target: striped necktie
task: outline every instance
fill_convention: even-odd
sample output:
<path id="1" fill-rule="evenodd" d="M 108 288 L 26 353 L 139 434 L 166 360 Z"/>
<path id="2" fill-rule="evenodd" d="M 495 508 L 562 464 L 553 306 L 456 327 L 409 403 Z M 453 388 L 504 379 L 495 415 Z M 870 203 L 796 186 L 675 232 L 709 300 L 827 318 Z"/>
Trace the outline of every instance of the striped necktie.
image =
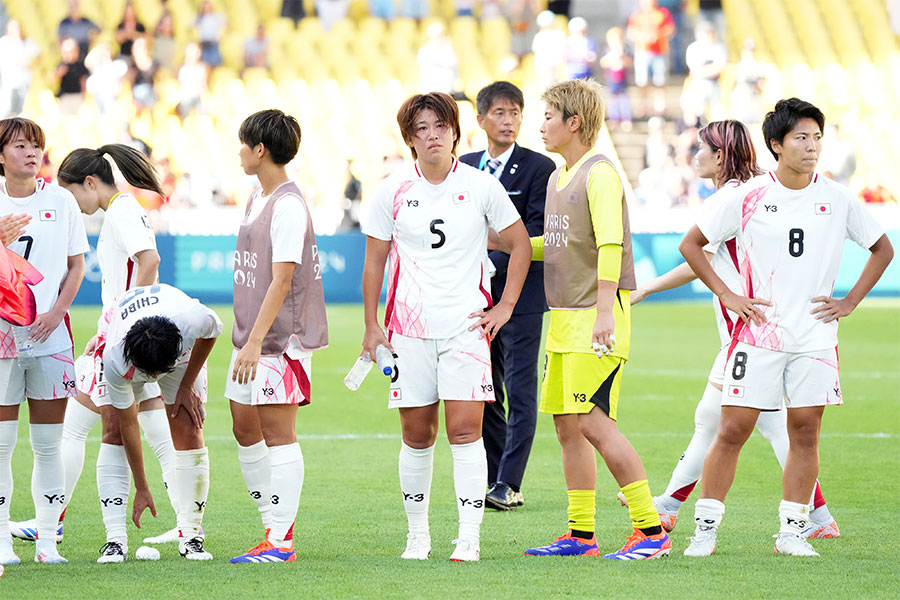
<path id="1" fill-rule="evenodd" d="M 502 164 L 500 160 L 491 158 L 486 161 L 485 165 L 489 173 L 496 176 L 496 173 Z"/>

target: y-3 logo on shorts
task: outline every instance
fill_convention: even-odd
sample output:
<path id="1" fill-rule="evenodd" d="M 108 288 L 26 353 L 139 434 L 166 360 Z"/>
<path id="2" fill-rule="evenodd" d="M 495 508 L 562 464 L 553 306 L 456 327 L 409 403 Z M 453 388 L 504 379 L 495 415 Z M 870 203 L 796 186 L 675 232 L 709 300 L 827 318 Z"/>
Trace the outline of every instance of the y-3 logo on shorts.
<path id="1" fill-rule="evenodd" d="M 573 396 L 574 397 L 574 401 L 579 402 L 585 402 L 587 401 L 586 394 L 582 393 L 574 393 Z"/>
<path id="2" fill-rule="evenodd" d="M 75 381 L 65 381 L 64 380 L 63 385 L 66 390 L 74 390 L 76 385 Z"/>
<path id="3" fill-rule="evenodd" d="M 261 391 L 262 391 L 262 394 L 266 396 L 270 396 L 274 395 L 275 391 L 273 387 L 263 387 Z"/>
<path id="4" fill-rule="evenodd" d="M 481 386 L 483 394 L 484 393 L 493 392 L 493 386 L 490 384 L 482 384 Z"/>

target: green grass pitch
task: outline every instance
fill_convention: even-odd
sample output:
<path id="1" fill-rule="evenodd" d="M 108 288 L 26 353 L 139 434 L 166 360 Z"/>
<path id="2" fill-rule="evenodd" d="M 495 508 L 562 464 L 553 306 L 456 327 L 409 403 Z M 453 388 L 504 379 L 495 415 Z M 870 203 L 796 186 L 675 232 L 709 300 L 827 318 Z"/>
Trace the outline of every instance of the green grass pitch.
<path id="1" fill-rule="evenodd" d="M 541 598 L 565 596 L 651 598 L 900 597 L 900 543 L 894 528 L 900 496 L 900 303 L 893 301 L 868 301 L 841 324 L 841 372 L 846 406 L 826 410 L 821 447 L 821 480 L 827 501 L 840 526 L 842 538 L 816 541 L 820 559 L 800 559 L 772 555 L 781 474 L 770 447 L 755 433 L 741 456 L 736 482 L 729 496 L 717 554 L 708 559 L 688 559 L 680 555 L 692 530 L 692 509 L 696 493 L 686 504 L 672 537 L 674 550 L 668 559 L 643 563 L 619 563 L 583 558 L 525 558 L 521 551 L 550 541 L 566 529 L 566 497 L 558 447 L 550 418 L 542 415 L 524 484 L 525 507 L 508 513 L 486 512 L 482 532 L 482 561 L 477 564 L 451 564 L 448 560 L 457 520 L 448 443 L 439 437 L 431 502 L 432 559 L 415 565 L 399 559 L 407 531 L 397 483 L 398 416 L 386 408 L 386 381 L 373 373 L 358 393 L 347 392 L 341 381 L 357 355 L 362 334 L 361 306 L 330 306 L 331 346 L 313 358 L 313 403 L 300 410 L 297 427 L 305 458 L 306 476 L 295 532 L 298 562 L 280 565 L 230 565 L 228 559 L 256 545 L 262 537 L 261 525 L 240 474 L 227 404 L 222 395 L 230 351 L 231 307 L 216 307 L 227 327 L 209 362 L 210 394 L 205 433 L 211 456 L 211 487 L 204 525 L 213 562 L 187 564 L 172 546 L 163 547 L 160 562 L 141 562 L 132 558 L 144 535 L 155 535 L 174 526 L 174 517 L 161 484 L 158 465 L 146 448 L 148 470 L 160 516 L 154 520 L 146 512 L 143 532 L 129 524 L 130 559 L 123 565 L 98 565 L 95 561 L 104 540 L 94 473 L 100 428 L 89 439 L 85 469 L 69 508 L 61 551 L 68 565 L 48 566 L 33 564 L 33 545 L 14 542 L 23 565 L 8 567 L 0 582 L 0 598 L 169 598 L 324 597 L 459 598 L 482 597 Z M 643 458 L 655 494 L 661 492 L 692 431 L 694 410 L 718 344 L 709 304 L 645 304 L 635 307 L 632 357 L 625 372 L 619 423 Z M 630 531 L 627 513 L 615 500 L 616 485 L 601 464 L 597 500 L 598 542 L 608 552 L 620 546 Z M 13 465 L 16 485 L 11 507 L 13 520 L 31 517 L 30 476 L 31 460 L 25 408 Z M 73 310 L 77 349 L 92 333 L 98 308 Z"/>

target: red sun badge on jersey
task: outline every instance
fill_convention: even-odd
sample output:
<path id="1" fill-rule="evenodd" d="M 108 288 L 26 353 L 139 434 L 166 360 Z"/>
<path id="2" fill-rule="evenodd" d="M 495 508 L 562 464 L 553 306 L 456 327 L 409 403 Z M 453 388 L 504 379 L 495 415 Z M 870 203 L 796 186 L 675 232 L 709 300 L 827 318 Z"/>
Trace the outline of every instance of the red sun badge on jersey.
<path id="1" fill-rule="evenodd" d="M 40 215 L 40 221 L 56 221 L 57 217 L 56 210 L 52 209 L 44 209 L 46 210 L 41 210 Z"/>
<path id="2" fill-rule="evenodd" d="M 390 399 L 394 401 L 398 401 L 402 399 L 402 394 L 400 389 L 391 389 L 390 392 Z"/>
<path id="3" fill-rule="evenodd" d="M 818 215 L 831 215 L 831 207 L 830 203 L 816 203 L 815 206 L 815 213 Z"/>
<path id="4" fill-rule="evenodd" d="M 453 196 L 453 204 L 459 204 L 464 203 L 469 201 L 469 195 L 467 191 L 456 193 Z"/>
<path id="5" fill-rule="evenodd" d="M 728 392 L 728 397 L 739 398 L 743 398 L 744 394 L 744 390 L 743 386 L 730 386 Z"/>

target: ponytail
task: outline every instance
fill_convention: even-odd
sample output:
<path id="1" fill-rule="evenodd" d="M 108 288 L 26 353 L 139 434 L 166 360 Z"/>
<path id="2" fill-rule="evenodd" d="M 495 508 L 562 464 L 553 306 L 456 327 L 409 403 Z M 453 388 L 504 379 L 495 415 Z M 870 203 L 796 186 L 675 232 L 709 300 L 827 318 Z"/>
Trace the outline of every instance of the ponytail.
<path id="1" fill-rule="evenodd" d="M 160 184 L 154 167 L 144 154 L 124 144 L 107 144 L 95 150 L 84 148 L 76 149 L 66 156 L 59 168 L 58 179 L 62 184 L 82 184 L 87 176 L 94 176 L 107 185 L 115 186 L 115 182 L 110 164 L 103 156 L 108 155 L 113 160 L 127 182 L 132 186 L 154 192 L 165 198 L 165 194 Z"/>

